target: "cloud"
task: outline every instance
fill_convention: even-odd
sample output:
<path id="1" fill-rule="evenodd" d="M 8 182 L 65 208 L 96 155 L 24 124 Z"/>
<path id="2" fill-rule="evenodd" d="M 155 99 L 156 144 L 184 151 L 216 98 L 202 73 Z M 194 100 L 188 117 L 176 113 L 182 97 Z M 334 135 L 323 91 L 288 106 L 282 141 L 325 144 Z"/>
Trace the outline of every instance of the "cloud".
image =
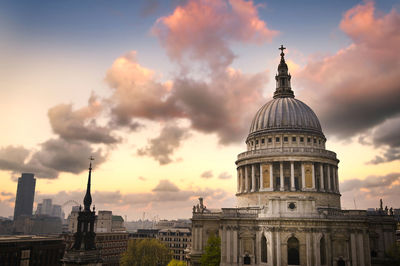
<path id="1" fill-rule="evenodd" d="M 155 192 L 175 192 L 179 191 L 179 188 L 174 184 L 170 181 L 165 179 L 166 180 L 161 180 L 157 186 L 151 191 Z"/>
<path id="2" fill-rule="evenodd" d="M 93 93 L 88 101 L 88 106 L 75 110 L 72 109 L 72 104 L 60 104 L 49 109 L 48 114 L 50 124 L 54 132 L 64 139 L 69 140 L 84 140 L 93 143 L 101 143 L 110 144 L 118 142 L 117 138 L 111 135 L 111 130 L 107 127 L 102 127 L 97 124 L 96 119 L 100 114 L 102 110 L 101 104 Z"/>
<path id="3" fill-rule="evenodd" d="M 148 141 L 148 145 L 144 148 L 138 149 L 137 153 L 142 156 L 146 155 L 151 157 L 158 161 L 160 165 L 164 165 L 172 162 L 171 156 L 176 149 L 181 145 L 181 141 L 189 137 L 189 133 L 188 133 L 186 128 L 179 127 L 174 124 L 169 123 L 163 127 L 159 136 Z"/>
<path id="4" fill-rule="evenodd" d="M 235 56 L 233 52 L 229 47 L 229 43 L 233 41 L 248 43 L 262 43 L 271 41 L 272 38 L 277 35 L 277 31 L 269 29 L 264 21 L 260 20 L 258 16 L 257 8 L 252 1 L 234 0 L 227 1 L 223 0 L 202 0 L 198 1 L 190 0 L 183 5 L 177 7 L 171 15 L 159 18 L 152 29 L 152 33 L 157 36 L 161 44 L 166 48 L 168 56 L 173 60 L 182 64 L 185 58 L 206 62 L 211 69 L 223 69 L 232 63 Z"/>
<path id="5" fill-rule="evenodd" d="M 394 185 L 400 185 L 400 182 L 396 182 L 396 181 L 400 181 L 400 173 L 392 173 L 385 176 L 369 176 L 362 180 L 358 179 L 351 179 L 341 182 L 340 187 L 341 192 L 345 192 L 354 190 L 358 190 L 363 188 L 370 189 L 377 189 L 375 188 L 383 189 L 388 188 L 394 184 L 395 182 L 396 184 Z"/>
<path id="6" fill-rule="evenodd" d="M 211 170 L 207 170 L 209 171 L 206 171 L 201 174 L 201 178 L 208 179 L 213 177 L 213 174 Z"/>
<path id="7" fill-rule="evenodd" d="M 122 193 L 119 191 L 94 191 L 92 194 L 93 202 L 96 206 L 96 210 L 112 210 L 113 213 L 126 214 L 139 218 L 141 211 L 162 217 L 168 218 L 185 217 L 190 217 L 192 209 L 192 205 L 197 202 L 197 197 L 203 197 L 208 204 L 212 207 L 220 206 L 222 201 L 230 200 L 228 193 L 221 189 L 215 189 L 207 188 L 203 189 L 195 188 L 185 190 L 180 188 L 171 181 L 164 179 L 157 184 L 151 192 L 141 193 Z M 62 204 L 69 200 L 74 200 L 82 203 L 85 191 L 59 191 L 58 193 L 46 194 L 38 192 L 35 196 L 35 201 L 40 202 L 45 198 L 53 198 L 53 204 Z"/>
<path id="8" fill-rule="evenodd" d="M 3 191 L 1 193 L 0 192 L 1 196 L 10 197 L 10 196 L 14 196 L 14 194 L 9 192 Z"/>
<path id="9" fill-rule="evenodd" d="M 126 126 L 131 125 L 133 118 L 143 118 L 153 120 L 158 120 L 173 117 L 178 117 L 182 116 L 181 112 L 176 107 L 173 100 L 168 97 L 171 86 L 171 84 L 158 82 L 153 71 L 140 65 L 136 60 L 136 50 L 116 59 L 111 67 L 108 71 L 105 79 L 108 84 L 113 90 L 113 94 L 110 99 L 112 107 L 113 120 L 117 125 Z"/>
<path id="10" fill-rule="evenodd" d="M 218 177 L 220 179 L 224 180 L 232 178 L 232 175 L 226 172 L 221 173 Z"/>
<path id="11" fill-rule="evenodd" d="M 10 171 L 14 176 L 18 175 L 22 172 L 27 172 L 34 173 L 36 178 L 43 178 L 52 179 L 57 178 L 60 172 L 66 172 L 78 174 L 86 170 L 88 166 L 87 160 L 92 154 L 96 159 L 97 166 L 105 161 L 106 156 L 101 149 L 93 150 L 87 142 L 77 141 L 68 142 L 62 139 L 50 139 L 40 145 L 40 149 L 37 151 L 31 151 L 23 147 L 6 146 L 0 149 L 0 170 Z"/>
<path id="12" fill-rule="evenodd" d="M 142 176 L 139 176 L 138 179 L 142 181 L 146 181 L 147 179 Z"/>
<path id="13" fill-rule="evenodd" d="M 349 10 L 345 13 L 339 27 L 349 36 L 353 43 L 349 46 L 333 55 L 309 61 L 305 68 L 297 73 L 296 80 L 305 88 L 301 93 L 308 102 L 315 107 L 327 132 L 342 138 L 348 138 L 364 132 L 382 123 L 387 119 L 392 118 L 400 113 L 400 106 L 399 102 L 400 94 L 400 55 L 397 50 L 400 45 L 400 14 L 394 9 L 386 14 L 376 12 L 373 1 L 368 1 Z M 376 138 L 376 144 L 380 144 L 380 139 Z"/>
<path id="14" fill-rule="evenodd" d="M 342 193 L 342 202 L 347 203 L 347 208 L 353 208 L 355 207 L 352 203 L 356 202 L 357 208 L 361 208 L 364 209 L 374 207 L 379 207 L 379 199 L 383 199 L 385 203 L 389 206 L 397 206 L 398 198 L 400 191 L 400 173 L 392 173 L 382 176 L 369 176 L 363 180 L 359 179 L 352 179 L 343 181 L 340 185 L 340 189 Z"/>
<path id="15" fill-rule="evenodd" d="M 134 119 L 143 118 L 154 121 L 164 121 L 184 118 L 189 120 L 192 129 L 205 133 L 216 133 L 221 144 L 227 144 L 241 140 L 248 130 L 252 118 L 256 110 L 265 100 L 262 94 L 264 85 L 267 81 L 267 73 L 245 74 L 231 67 L 220 73 L 215 73 L 209 82 L 199 81 L 186 77 L 181 77 L 163 84 L 157 81 L 152 71 L 139 65 L 134 57 L 135 53 L 131 51 L 129 55 L 121 57 L 115 61 L 106 78 L 110 86 L 115 89 L 112 98 L 114 120 L 121 125 L 128 124 Z"/>
<path id="16" fill-rule="evenodd" d="M 88 168 L 88 158 L 92 155 L 95 159 L 95 165 L 99 165 L 104 162 L 107 156 L 101 149 L 94 150 L 88 143 L 80 141 L 66 141 L 62 139 L 51 139 L 41 144 L 41 150 L 40 150 L 33 154 L 30 163 L 46 167 L 59 172 L 66 172 L 78 174 L 84 171 Z"/>

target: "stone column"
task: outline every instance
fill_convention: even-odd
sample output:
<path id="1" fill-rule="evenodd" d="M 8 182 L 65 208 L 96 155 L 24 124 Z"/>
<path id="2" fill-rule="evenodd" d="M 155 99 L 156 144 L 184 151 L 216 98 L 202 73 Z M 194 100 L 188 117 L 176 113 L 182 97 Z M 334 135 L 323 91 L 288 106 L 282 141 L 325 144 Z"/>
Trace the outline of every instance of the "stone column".
<path id="1" fill-rule="evenodd" d="M 305 175 L 304 164 L 305 163 L 301 162 L 301 170 L 302 186 L 302 190 L 305 190 L 306 187 L 305 182 Z"/>
<path id="2" fill-rule="evenodd" d="M 202 252 L 203 248 L 203 228 L 201 227 L 200 226 L 199 231 L 200 236 L 199 238 L 200 242 L 199 240 L 200 247 L 199 248 Z"/>
<path id="3" fill-rule="evenodd" d="M 270 180 L 270 189 L 272 192 L 273 188 L 273 164 L 271 161 L 270 168 L 270 178 L 269 176 Z"/>
<path id="4" fill-rule="evenodd" d="M 197 232 L 197 228 L 195 227 L 193 227 L 192 238 L 193 245 L 193 249 L 196 251 L 198 249 L 197 246 L 197 238 L 198 240 Z"/>
<path id="5" fill-rule="evenodd" d="M 312 189 L 315 190 L 315 163 L 312 163 Z"/>
<path id="6" fill-rule="evenodd" d="M 252 175 L 252 179 L 251 192 L 254 192 L 256 188 L 255 172 L 255 165 L 253 164 L 251 165 Z"/>
<path id="7" fill-rule="evenodd" d="M 332 184 L 331 179 L 331 175 L 330 171 L 331 169 L 329 163 L 327 166 L 327 171 L 328 187 L 328 191 L 332 191 L 331 182 Z"/>
<path id="8" fill-rule="evenodd" d="M 294 173 L 294 161 L 292 161 L 290 162 L 291 168 L 291 191 L 295 191 L 296 190 L 295 186 Z"/>
<path id="9" fill-rule="evenodd" d="M 364 234 L 360 233 L 357 235 L 358 241 L 358 248 L 357 248 L 359 252 L 358 256 L 360 260 L 359 259 L 360 265 L 365 265 L 364 249 L 363 240 L 363 235 Z"/>
<path id="10" fill-rule="evenodd" d="M 336 186 L 336 190 L 339 194 L 340 188 L 339 190 L 339 185 L 338 172 L 338 168 L 336 167 L 334 168 L 335 174 Z"/>
<path id="11" fill-rule="evenodd" d="M 276 266 L 281 266 L 281 245 L 280 232 L 277 231 L 276 234 L 276 261 L 277 259 L 276 263 Z"/>
<path id="12" fill-rule="evenodd" d="M 311 241 L 311 237 L 309 232 L 307 232 L 306 235 L 306 265 L 308 266 L 312 266 L 312 250 Z"/>
<path id="13" fill-rule="evenodd" d="M 280 191 L 284 191 L 284 187 L 283 172 L 283 162 L 280 162 Z"/>
<path id="14" fill-rule="evenodd" d="M 324 181 L 324 176 L 323 165 L 321 162 L 320 167 L 320 182 L 321 190 L 323 191 L 325 190 Z"/>
<path id="15" fill-rule="evenodd" d="M 226 261 L 227 263 L 231 263 L 231 230 L 227 229 L 226 232 Z"/>
<path id="16" fill-rule="evenodd" d="M 350 265 L 355 266 L 359 265 L 357 263 L 357 256 L 358 258 L 357 254 L 356 243 L 356 238 L 354 233 L 352 233 L 350 234 L 351 244 L 351 254 L 352 264 Z"/>
<path id="17" fill-rule="evenodd" d="M 240 168 L 238 168 L 237 171 L 237 193 L 240 193 Z"/>
<path id="18" fill-rule="evenodd" d="M 335 167 L 333 166 L 331 166 L 332 175 L 331 179 L 332 177 L 332 185 L 333 183 L 332 191 L 335 192 L 337 191 L 336 186 L 336 182 L 335 171 Z"/>
<path id="19" fill-rule="evenodd" d="M 237 232 L 235 228 L 233 228 L 233 263 L 237 263 L 238 259 L 238 237 Z"/>
<path id="20" fill-rule="evenodd" d="M 219 230 L 219 235 L 221 242 L 221 247 L 227 246 L 227 242 L 226 238 L 227 234 L 226 226 L 224 224 Z M 221 248 L 221 261 L 226 261 L 226 252 L 227 250 L 225 248 Z"/>
<path id="21" fill-rule="evenodd" d="M 321 266 L 320 260 L 321 262 L 320 251 L 320 244 L 319 237 L 318 233 L 313 233 L 313 242 L 314 253 L 315 265 L 317 266 Z"/>
<path id="22" fill-rule="evenodd" d="M 259 176 L 259 189 L 260 191 L 264 190 L 263 183 L 263 174 L 262 167 L 262 163 L 260 163 L 259 172 L 260 173 Z"/>
<path id="23" fill-rule="evenodd" d="M 248 192 L 249 190 L 249 184 L 248 180 L 249 182 L 248 178 L 249 180 L 248 176 L 248 172 L 247 168 L 248 169 L 247 165 L 244 166 L 245 172 L 245 192 Z"/>

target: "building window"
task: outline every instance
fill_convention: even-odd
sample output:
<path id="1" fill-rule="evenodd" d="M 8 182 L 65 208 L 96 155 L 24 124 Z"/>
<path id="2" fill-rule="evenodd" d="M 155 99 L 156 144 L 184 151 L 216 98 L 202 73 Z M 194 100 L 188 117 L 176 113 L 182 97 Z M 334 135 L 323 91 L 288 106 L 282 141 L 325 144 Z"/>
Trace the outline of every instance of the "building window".
<path id="1" fill-rule="evenodd" d="M 276 137 L 276 142 L 280 142 L 280 138 L 278 137 Z"/>
<path id="2" fill-rule="evenodd" d="M 321 140 L 319 140 L 319 144 L 321 144 Z"/>
<path id="3" fill-rule="evenodd" d="M 246 255 L 243 260 L 244 263 L 242 264 L 247 265 L 251 265 L 251 259 L 249 255 Z"/>
<path id="4" fill-rule="evenodd" d="M 288 142 L 288 137 L 284 137 L 284 142 Z"/>
<path id="5" fill-rule="evenodd" d="M 268 142 L 271 143 L 272 143 L 272 138 L 268 138 Z"/>
<path id="6" fill-rule="evenodd" d="M 267 262 L 268 257 L 267 252 L 268 254 L 267 249 L 267 240 L 265 236 L 263 235 L 261 239 L 261 262 L 267 263 L 268 261 Z"/>
<path id="7" fill-rule="evenodd" d="M 287 244 L 287 248 L 288 260 L 287 260 L 289 265 L 300 265 L 299 243 L 298 239 L 295 237 L 293 236 L 289 238 Z"/>
<path id="8" fill-rule="evenodd" d="M 304 142 L 304 137 L 300 137 L 300 142 Z"/>
<path id="9" fill-rule="evenodd" d="M 259 141 L 257 140 L 256 139 L 255 144 L 258 145 Z"/>
<path id="10" fill-rule="evenodd" d="M 296 142 L 296 137 L 292 137 L 292 142 Z"/>
<path id="11" fill-rule="evenodd" d="M 265 143 L 265 139 L 263 139 L 265 138 L 261 139 L 261 143 L 264 144 Z"/>
<path id="12" fill-rule="evenodd" d="M 325 239 L 323 235 L 322 238 L 320 240 L 320 261 L 321 265 L 325 265 L 326 263 L 326 252 Z"/>
<path id="13" fill-rule="evenodd" d="M 316 140 L 315 137 L 313 142 L 315 143 L 313 144 L 316 144 Z"/>
<path id="14" fill-rule="evenodd" d="M 311 142 L 311 138 L 307 138 L 307 142 L 310 143 Z"/>

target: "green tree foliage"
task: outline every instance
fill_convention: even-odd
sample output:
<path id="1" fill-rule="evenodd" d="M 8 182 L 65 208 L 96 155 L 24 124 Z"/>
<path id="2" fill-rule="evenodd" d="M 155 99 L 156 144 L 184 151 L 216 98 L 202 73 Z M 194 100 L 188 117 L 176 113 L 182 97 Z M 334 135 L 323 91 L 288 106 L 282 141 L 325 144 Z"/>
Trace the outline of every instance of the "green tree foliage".
<path id="1" fill-rule="evenodd" d="M 122 266 L 140 266 L 144 265 L 151 266 L 166 266 L 171 259 L 172 255 L 170 250 L 163 244 L 159 240 L 155 239 L 142 239 L 138 240 L 129 240 L 127 251 L 122 255 L 120 262 Z"/>
<path id="2" fill-rule="evenodd" d="M 202 266 L 219 266 L 220 264 L 221 250 L 221 241 L 219 237 L 212 234 L 211 234 L 208 239 L 207 244 L 205 248 L 205 251 L 201 258 L 201 262 Z"/>
<path id="3" fill-rule="evenodd" d="M 173 260 L 170 261 L 168 265 L 169 266 L 185 266 L 187 265 L 186 262 L 173 259 Z"/>
<path id="4" fill-rule="evenodd" d="M 388 266 L 396 266 L 400 265 L 400 246 L 396 244 L 394 246 L 390 248 L 386 253 L 385 251 L 385 261 L 383 265 Z"/>

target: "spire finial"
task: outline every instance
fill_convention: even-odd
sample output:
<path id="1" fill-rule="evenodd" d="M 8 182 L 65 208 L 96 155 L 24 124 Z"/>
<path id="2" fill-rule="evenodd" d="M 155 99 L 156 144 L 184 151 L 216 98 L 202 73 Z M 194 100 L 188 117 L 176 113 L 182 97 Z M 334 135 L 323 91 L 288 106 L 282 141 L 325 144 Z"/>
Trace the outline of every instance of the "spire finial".
<path id="1" fill-rule="evenodd" d="M 278 73 L 275 78 L 276 80 L 276 90 L 274 94 L 273 98 L 284 98 L 288 97 L 293 98 L 294 94 L 292 90 L 291 91 L 291 86 L 290 82 L 291 80 L 291 76 L 288 71 L 288 67 L 285 61 L 284 56 L 285 55 L 284 50 L 287 48 L 282 45 L 277 49 L 281 50 L 280 54 L 281 58 L 280 63 L 278 67 Z"/>
<path id="2" fill-rule="evenodd" d="M 286 48 L 286 46 L 285 48 L 282 44 L 280 48 L 277 49 L 281 50 L 281 54 L 280 54 L 282 58 L 285 54 L 284 53 L 284 51 Z"/>
<path id="3" fill-rule="evenodd" d="M 91 176 L 92 166 L 92 162 L 94 159 L 93 155 L 88 158 L 90 160 L 89 169 L 88 181 L 87 186 L 87 190 L 84 199 L 84 211 L 90 211 L 90 206 L 92 202 L 91 193 Z"/>

